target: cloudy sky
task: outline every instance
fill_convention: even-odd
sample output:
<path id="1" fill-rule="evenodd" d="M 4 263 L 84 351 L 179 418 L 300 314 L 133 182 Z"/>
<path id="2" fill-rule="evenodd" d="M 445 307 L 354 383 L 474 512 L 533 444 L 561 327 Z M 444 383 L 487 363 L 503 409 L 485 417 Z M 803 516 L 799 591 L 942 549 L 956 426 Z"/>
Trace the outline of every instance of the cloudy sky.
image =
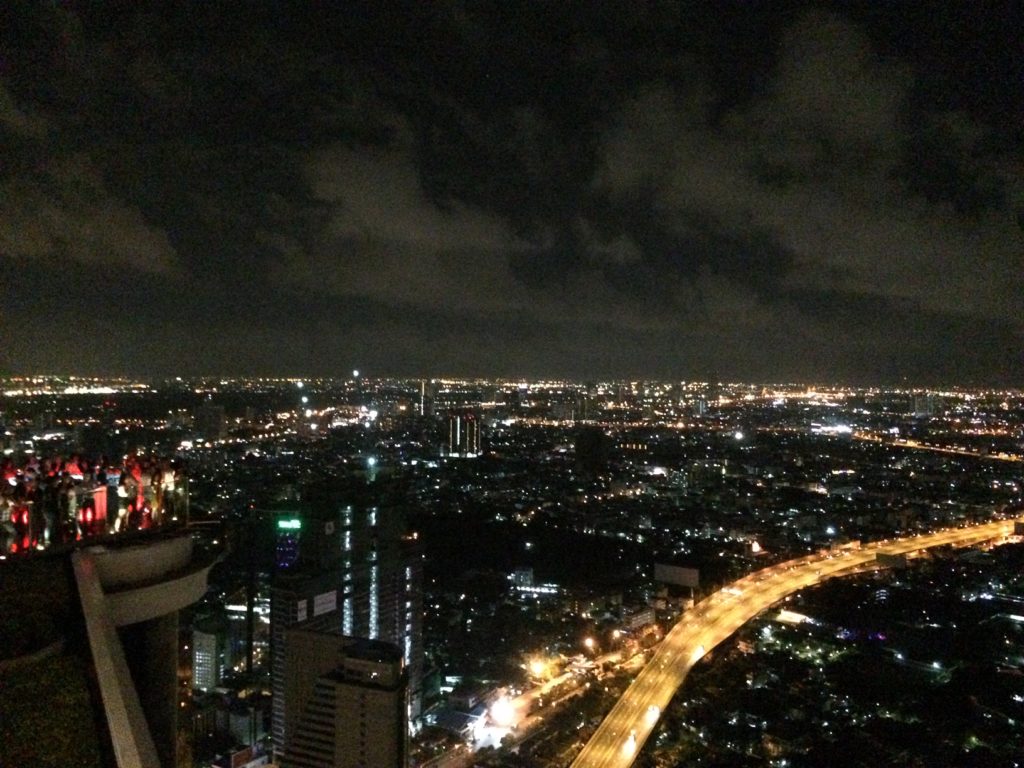
<path id="1" fill-rule="evenodd" d="M 869 383 L 1024 383 L 1024 19 L 1016 2 L 414 3 L 161 3 L 128 14 L 87 3 L 7 2 L 0 12 L 0 373 L 269 374 L 470 375 L 701 378 Z"/>

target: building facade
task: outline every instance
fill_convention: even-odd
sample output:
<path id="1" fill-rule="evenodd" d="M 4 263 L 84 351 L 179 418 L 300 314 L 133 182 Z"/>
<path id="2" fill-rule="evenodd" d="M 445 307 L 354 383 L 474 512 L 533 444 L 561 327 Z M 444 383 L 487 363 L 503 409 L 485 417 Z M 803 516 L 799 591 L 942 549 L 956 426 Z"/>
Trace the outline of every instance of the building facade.
<path id="1" fill-rule="evenodd" d="M 213 689 L 218 685 L 223 671 L 222 640 L 218 633 L 196 628 L 192 633 L 192 683 L 194 688 L 205 692 Z"/>
<path id="2" fill-rule="evenodd" d="M 408 761 L 408 681 L 401 650 L 392 643 L 307 630 L 288 630 L 284 694 L 287 712 L 284 722 L 285 748 L 280 755 L 281 768 L 402 768 Z"/>
<path id="3" fill-rule="evenodd" d="M 481 452 L 481 426 L 480 419 L 473 412 L 453 413 L 449 416 L 448 449 L 448 455 L 457 457 L 470 458 L 479 456 Z"/>
<path id="4" fill-rule="evenodd" d="M 275 751 L 286 752 L 287 684 L 288 643 L 291 631 L 336 632 L 346 636 L 391 643 L 399 649 L 406 681 L 408 710 L 406 720 L 419 718 L 422 698 L 423 650 L 422 550 L 416 536 L 406 531 L 402 508 L 368 485 L 312 489 L 301 504 L 279 518 L 289 542 L 288 566 L 278 568 L 271 591 L 271 656 L 273 703 L 273 732 Z"/>

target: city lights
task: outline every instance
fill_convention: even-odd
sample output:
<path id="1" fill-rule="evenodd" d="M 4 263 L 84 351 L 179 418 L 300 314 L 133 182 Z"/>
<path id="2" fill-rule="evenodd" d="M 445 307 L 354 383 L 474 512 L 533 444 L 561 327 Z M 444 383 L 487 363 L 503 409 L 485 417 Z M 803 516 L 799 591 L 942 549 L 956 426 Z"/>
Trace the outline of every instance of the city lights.
<path id="1" fill-rule="evenodd" d="M 514 724 L 516 716 L 515 709 L 510 699 L 506 696 L 501 696 L 491 707 L 489 711 L 490 716 L 495 725 L 502 727 L 507 727 Z"/>
<path id="2" fill-rule="evenodd" d="M 645 749 L 664 755 L 675 746 L 656 727 L 668 717 L 666 733 L 709 748 L 704 723 L 677 730 L 715 691 L 701 683 L 705 668 L 753 663 L 754 672 L 736 678 L 745 690 L 785 686 L 771 668 L 782 659 L 807 667 L 802 679 L 815 680 L 841 659 L 852 664 L 862 648 L 908 675 L 926 673 L 933 686 L 948 685 L 962 662 L 955 651 L 921 661 L 909 631 L 946 632 L 954 625 L 927 599 L 928 613 L 901 625 L 837 624 L 841 604 L 820 612 L 806 606 L 817 585 L 879 571 L 895 576 L 866 603 L 880 610 L 914 602 L 895 598 L 923 562 L 942 569 L 958 551 L 1019 541 L 1019 466 L 1009 441 L 981 456 L 973 446 L 1001 437 L 1005 401 L 1024 412 L 1024 400 L 1003 393 L 992 410 L 978 410 L 986 398 L 958 398 L 950 411 L 972 409 L 961 430 L 943 420 L 928 440 L 919 422 L 910 444 L 894 444 L 886 433 L 887 420 L 913 420 L 907 396 L 818 388 L 812 399 L 795 390 L 723 385 L 709 398 L 706 384 L 439 381 L 349 380 L 176 380 L 184 405 L 168 397 L 162 410 L 107 416 L 116 429 L 139 432 L 190 464 L 191 519 L 178 509 L 164 522 L 203 521 L 194 539 L 214 557 L 232 543 L 209 613 L 198 613 L 190 644 L 194 673 L 179 680 L 190 706 L 228 706 L 205 696 L 228 687 L 227 701 L 274 713 L 245 682 L 249 669 L 270 673 L 284 620 L 299 625 L 323 617 L 347 636 L 387 640 L 409 670 L 409 731 L 430 734 L 434 723 L 467 751 L 509 747 L 537 735 L 568 763 L 625 768 Z M 0 430 L 6 456 L 0 491 L 19 540 L 4 546 L 4 562 L 47 546 L 58 527 L 35 513 L 27 493 L 52 456 L 60 456 L 60 487 L 74 488 L 77 530 L 88 533 L 98 517 L 83 491 L 101 483 L 88 455 L 74 455 L 73 441 L 95 418 L 74 399 L 111 395 L 54 394 L 57 417 L 25 418 Z M 828 719 L 804 713 L 808 741 L 891 715 L 852 708 L 830 685 L 779 693 L 828 699 Z M 1002 603 L 1013 584 L 1003 572 L 962 592 L 963 609 L 1004 612 L 985 632 L 1019 625 Z M 748 729 L 750 713 L 734 712 L 736 748 L 755 754 L 780 718 L 769 711 Z M 423 666 L 426 657 L 446 660 L 441 696 L 426 721 L 421 714 Z M 134 482 L 146 503 L 166 502 L 169 480 L 144 461 Z M 248 554 L 264 559 L 253 602 L 231 579 L 248 573 Z M 231 633 L 243 642 L 252 627 L 252 651 L 219 663 Z M 107 500 L 138 497 L 108 472 Z M 282 602 L 272 584 L 313 579 Z M 431 581 L 416 587 L 419 556 L 432 563 Z M 529 652 L 508 655 L 510 625 Z M 989 647 L 1017 654 L 1013 634 Z M 320 505 L 314 496 L 337 485 L 337 499 Z M 585 400 L 590 423 L 578 427 L 574 414 Z M 478 669 L 488 669 L 485 683 L 467 683 Z M 854 433 L 817 427 L 855 423 Z M 672 698 L 695 704 L 663 709 Z M 405 514 L 415 515 L 416 530 L 405 528 Z M 436 749 L 414 740 L 423 757 Z M 496 580 L 495 557 L 507 562 Z M 688 670 L 702 660 L 693 683 Z"/>
<path id="3" fill-rule="evenodd" d="M 479 768 L 670 768 L 674 766 L 1024 766 L 1024 47 L 1024 2 L 569 3 L 299 3 L 14 2 L 0 17 L 0 414 L 0 762 L 3 766 Z"/>
<path id="4" fill-rule="evenodd" d="M 636 752 L 637 744 L 636 731 L 632 730 L 624 743 L 622 750 L 624 754 L 631 757 Z"/>

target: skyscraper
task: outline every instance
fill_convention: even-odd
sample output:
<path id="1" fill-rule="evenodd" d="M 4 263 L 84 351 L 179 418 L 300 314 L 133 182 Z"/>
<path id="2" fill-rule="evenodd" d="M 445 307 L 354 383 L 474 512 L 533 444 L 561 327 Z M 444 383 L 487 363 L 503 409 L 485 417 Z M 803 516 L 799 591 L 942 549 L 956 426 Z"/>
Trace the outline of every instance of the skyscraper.
<path id="1" fill-rule="evenodd" d="M 223 405 L 219 405 L 208 402 L 204 402 L 195 409 L 195 430 L 201 439 L 208 441 L 222 440 L 226 433 L 226 426 L 225 409 Z"/>
<path id="2" fill-rule="evenodd" d="M 913 413 L 915 418 L 922 419 L 926 419 L 935 416 L 938 410 L 937 403 L 937 399 L 932 393 L 916 394 L 913 399 Z"/>
<path id="3" fill-rule="evenodd" d="M 399 648 L 390 643 L 329 633 L 304 630 L 288 630 L 283 694 L 286 714 L 282 728 L 286 746 L 280 757 L 283 768 L 327 768 L 357 766 L 364 768 L 400 768 L 406 765 L 408 757 L 408 680 Z"/>
<path id="4" fill-rule="evenodd" d="M 193 687 L 202 691 L 208 691 L 216 687 L 219 682 L 222 670 L 221 649 L 222 644 L 217 633 L 195 627 L 192 637 Z"/>
<path id="5" fill-rule="evenodd" d="M 299 507 L 279 520 L 297 547 L 297 556 L 289 555 L 289 567 L 277 569 L 271 594 L 273 729 L 275 748 L 279 753 L 286 752 L 286 663 L 290 630 L 334 631 L 349 636 L 390 642 L 399 648 L 407 677 L 409 709 L 407 719 L 420 716 L 422 676 L 422 554 L 416 536 L 407 532 L 401 507 L 388 498 L 388 484 L 349 483 L 310 487 Z"/>
<path id="6" fill-rule="evenodd" d="M 404 515 L 399 507 L 355 504 L 345 506 L 342 531 L 343 565 L 342 571 L 341 628 L 345 635 L 384 640 L 395 644 L 402 652 L 409 679 L 410 718 L 416 719 L 420 715 L 423 659 L 422 636 L 422 551 L 416 536 L 406 531 Z"/>
<path id="7" fill-rule="evenodd" d="M 448 455 L 462 457 L 475 457 L 481 455 L 481 444 L 480 421 L 474 413 L 469 412 L 465 413 L 453 413 L 449 417 Z"/>
<path id="8" fill-rule="evenodd" d="M 337 596 L 341 573 L 337 569 L 320 572 L 290 572 L 276 577 L 271 592 L 271 683 L 273 696 L 272 703 L 272 731 L 275 753 L 283 755 L 286 745 L 285 727 L 286 713 L 286 674 L 289 630 L 296 629 L 326 632 L 339 630 L 340 620 Z"/>

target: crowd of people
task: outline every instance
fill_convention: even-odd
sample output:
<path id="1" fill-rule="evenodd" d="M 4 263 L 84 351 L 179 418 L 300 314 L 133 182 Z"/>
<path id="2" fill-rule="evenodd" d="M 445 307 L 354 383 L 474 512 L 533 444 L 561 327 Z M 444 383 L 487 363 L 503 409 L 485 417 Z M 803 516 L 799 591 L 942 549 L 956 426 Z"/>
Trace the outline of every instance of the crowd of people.
<path id="1" fill-rule="evenodd" d="M 119 463 L 110 462 L 103 457 L 92 460 L 76 454 L 67 457 L 31 458 L 18 466 L 12 459 L 4 460 L 0 472 L 0 553 L 18 553 L 117 532 L 150 528 L 178 518 L 185 512 L 187 484 L 180 467 L 166 459 L 132 456 Z"/>

